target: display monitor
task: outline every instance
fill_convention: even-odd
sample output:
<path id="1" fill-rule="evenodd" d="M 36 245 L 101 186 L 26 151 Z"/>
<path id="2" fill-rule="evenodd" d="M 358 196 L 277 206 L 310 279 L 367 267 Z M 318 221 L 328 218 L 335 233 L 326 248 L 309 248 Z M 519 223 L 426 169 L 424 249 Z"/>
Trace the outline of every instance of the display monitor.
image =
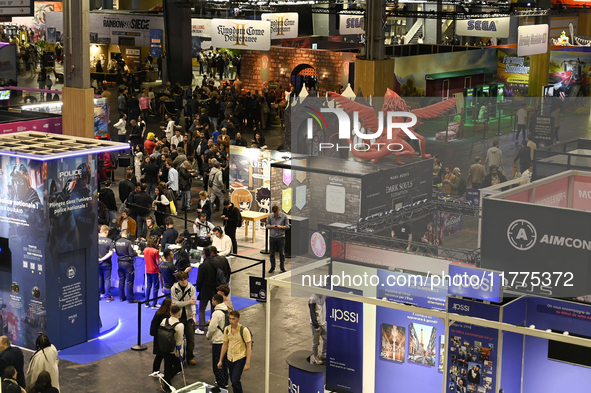
<path id="1" fill-rule="evenodd" d="M 11 91 L 9 90 L 3 90 L 1 91 L 0 92 L 0 100 L 9 100 L 11 95 Z"/>
<path id="2" fill-rule="evenodd" d="M 548 359 L 561 362 L 587 367 L 591 367 L 591 348 L 552 340 L 548 340 Z M 590 339 L 591 337 L 575 334 L 569 332 L 570 336 L 578 337 L 588 339 Z M 552 332 L 563 334 L 563 331 L 552 330 Z"/>

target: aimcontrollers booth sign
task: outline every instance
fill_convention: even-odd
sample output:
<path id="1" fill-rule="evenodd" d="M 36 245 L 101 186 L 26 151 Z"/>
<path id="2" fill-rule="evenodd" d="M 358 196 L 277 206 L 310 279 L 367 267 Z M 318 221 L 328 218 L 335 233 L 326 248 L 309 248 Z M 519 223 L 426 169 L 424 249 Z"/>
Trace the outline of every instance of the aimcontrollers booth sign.
<path id="1" fill-rule="evenodd" d="M 269 51 L 271 42 L 271 25 L 269 21 L 256 21 L 228 19 L 213 19 L 211 23 L 211 28 L 212 46 L 216 48 L 225 48 L 245 50 L 250 50 Z"/>

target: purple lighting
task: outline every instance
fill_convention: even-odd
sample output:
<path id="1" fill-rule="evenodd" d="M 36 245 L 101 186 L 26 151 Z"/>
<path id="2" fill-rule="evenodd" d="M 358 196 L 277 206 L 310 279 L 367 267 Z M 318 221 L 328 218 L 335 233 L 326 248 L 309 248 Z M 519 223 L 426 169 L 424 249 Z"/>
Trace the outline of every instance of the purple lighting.
<path id="1" fill-rule="evenodd" d="M 0 151 L 0 156 L 6 156 L 41 161 L 51 161 L 51 160 L 78 156 L 88 154 L 97 154 L 112 151 L 125 150 L 130 149 L 129 145 L 123 145 L 121 146 L 108 146 L 96 148 L 91 148 L 74 151 L 63 153 L 58 153 L 46 156 L 39 156 L 32 154 L 20 153 L 9 151 Z"/>

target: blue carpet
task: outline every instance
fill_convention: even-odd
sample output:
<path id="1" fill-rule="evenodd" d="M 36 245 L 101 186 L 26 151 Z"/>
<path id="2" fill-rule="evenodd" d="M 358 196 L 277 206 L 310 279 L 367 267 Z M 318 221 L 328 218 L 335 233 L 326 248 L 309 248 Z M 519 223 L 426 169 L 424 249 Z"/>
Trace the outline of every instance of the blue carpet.
<path id="1" fill-rule="evenodd" d="M 137 313 L 138 304 L 131 304 L 117 300 L 107 304 L 103 299 L 100 303 L 100 313 L 103 324 L 101 335 L 98 339 L 71 347 L 60 351 L 58 358 L 85 365 L 129 349 L 137 343 L 138 318 Z M 149 335 L 150 323 L 156 311 L 142 306 L 141 311 L 141 339 L 142 345 L 150 342 L 154 339 Z M 240 310 L 258 303 L 257 301 L 232 295 L 231 299 L 236 310 Z M 209 319 L 209 310 L 206 317 Z"/>

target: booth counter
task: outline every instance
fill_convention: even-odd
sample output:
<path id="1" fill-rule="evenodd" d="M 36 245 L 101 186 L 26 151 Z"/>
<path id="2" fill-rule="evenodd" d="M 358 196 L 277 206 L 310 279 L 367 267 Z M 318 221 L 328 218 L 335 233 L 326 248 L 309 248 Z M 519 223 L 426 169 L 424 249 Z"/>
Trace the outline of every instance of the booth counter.
<path id="1" fill-rule="evenodd" d="M 97 155 L 103 152 L 125 149 L 127 145 L 90 139 L 33 132 L 21 132 L 0 137 L 0 254 L 0 313 L 4 323 L 0 328 L 0 334 L 8 336 L 15 345 L 33 349 L 39 331 L 45 332 L 59 350 L 96 338 L 99 332 L 98 280 L 96 207 L 97 203 Z"/>

